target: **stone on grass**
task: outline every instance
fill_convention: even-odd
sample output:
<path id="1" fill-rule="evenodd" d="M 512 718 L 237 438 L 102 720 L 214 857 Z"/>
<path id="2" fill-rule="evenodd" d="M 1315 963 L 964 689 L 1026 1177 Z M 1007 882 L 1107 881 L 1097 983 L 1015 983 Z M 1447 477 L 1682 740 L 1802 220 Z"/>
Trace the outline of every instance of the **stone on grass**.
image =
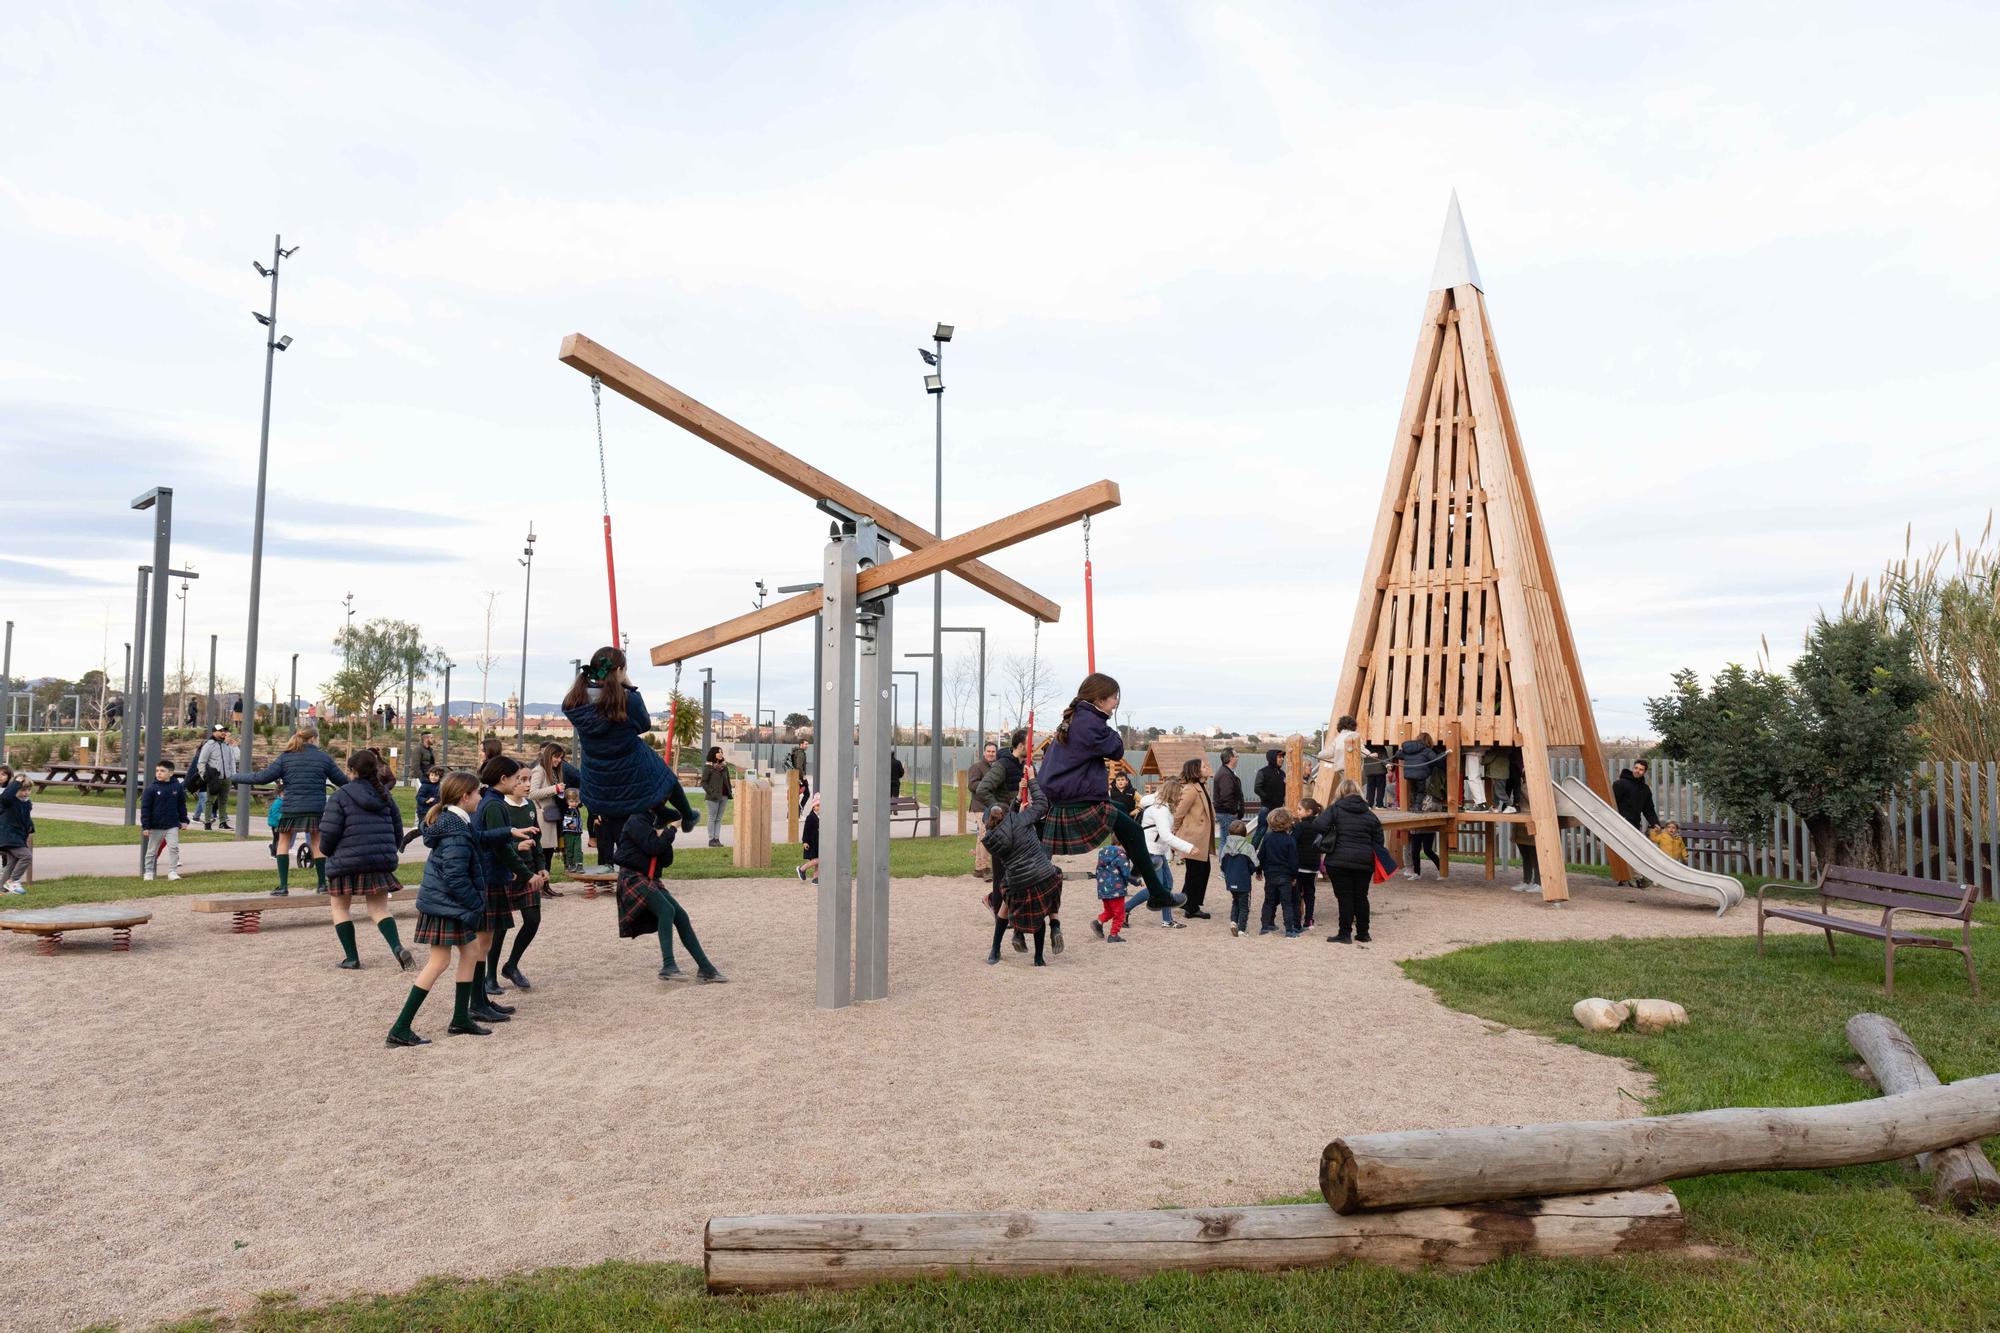
<path id="1" fill-rule="evenodd" d="M 1635 1031 L 1645 1035 L 1655 1035 L 1669 1028 L 1686 1025 L 1689 1020 L 1685 1009 L 1677 1003 L 1659 999 L 1629 999 L 1623 1002 L 1633 1013 Z"/>
<path id="2" fill-rule="evenodd" d="M 1605 1032 L 1617 1030 L 1630 1017 L 1631 1011 L 1626 1003 L 1616 1003 L 1603 998 L 1594 997 L 1581 1000 L 1573 1006 L 1573 1014 L 1577 1022 L 1588 1031 Z"/>

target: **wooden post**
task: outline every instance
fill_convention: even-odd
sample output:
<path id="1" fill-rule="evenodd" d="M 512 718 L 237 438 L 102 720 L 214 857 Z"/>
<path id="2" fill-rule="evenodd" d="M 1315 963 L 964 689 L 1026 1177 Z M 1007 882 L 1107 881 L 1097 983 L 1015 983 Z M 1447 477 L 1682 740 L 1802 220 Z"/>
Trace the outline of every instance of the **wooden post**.
<path id="1" fill-rule="evenodd" d="M 1303 739 L 1301 735 L 1294 734 L 1286 740 L 1285 751 L 1286 777 L 1285 788 L 1285 799 L 1287 807 L 1296 811 L 1303 794 Z"/>
<path id="2" fill-rule="evenodd" d="M 1661 1189 L 1344 1216 L 1319 1204 L 1168 1210 L 1150 1212 L 847 1214 L 710 1218 L 704 1233 L 705 1281 L 710 1292 L 752 1293 L 805 1288 L 853 1288 L 879 1282 L 946 1276 L 1047 1276 L 1082 1273 L 1132 1277 L 1161 1272 L 1278 1271 L 1362 1260 L 1408 1270 L 1469 1268 L 1516 1253 L 1558 1257 L 1600 1256 L 1677 1248 L 1684 1243 L 1684 1220 L 1672 1192 Z"/>
<path id="3" fill-rule="evenodd" d="M 761 778 L 747 775 L 737 783 L 734 811 L 734 846 L 732 852 L 732 864 L 740 868 L 766 868 L 772 864 L 771 837 L 771 784 Z"/>
<path id="4" fill-rule="evenodd" d="M 1892 1095 L 1940 1085 L 1936 1075 L 1905 1032 L 1892 1020 L 1880 1014 L 1863 1013 L 1852 1016 L 1845 1025 L 1849 1044 L 1861 1056 L 1884 1093 Z M 1916 1155 L 1918 1167 L 1933 1172 L 1932 1192 L 1937 1203 L 1968 1212 L 1979 1206 L 2000 1203 L 2000 1177 L 1977 1141 Z"/>
<path id="5" fill-rule="evenodd" d="M 800 839 L 800 772 L 796 769 L 788 767 L 786 784 L 787 816 L 787 843 L 798 843 Z"/>
<path id="6" fill-rule="evenodd" d="M 1455 718 L 1446 722 L 1443 729 L 1443 743 L 1446 750 L 1446 794 L 1445 809 L 1448 817 L 1445 828 L 1440 832 L 1441 854 L 1440 879 L 1449 879 L 1453 857 L 1458 845 L 1458 818 L 1462 807 L 1461 734 L 1460 722 Z"/>

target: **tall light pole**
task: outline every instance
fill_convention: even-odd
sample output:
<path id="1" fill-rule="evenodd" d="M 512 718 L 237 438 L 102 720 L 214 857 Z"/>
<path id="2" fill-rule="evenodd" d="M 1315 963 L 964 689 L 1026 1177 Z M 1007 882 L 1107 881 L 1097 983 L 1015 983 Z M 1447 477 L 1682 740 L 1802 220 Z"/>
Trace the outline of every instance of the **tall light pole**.
<path id="1" fill-rule="evenodd" d="M 162 688 L 169 580 L 173 575 L 170 564 L 172 505 L 173 490 L 169 487 L 156 487 L 134 499 L 130 507 L 136 511 L 153 511 L 154 558 L 152 568 L 160 572 L 153 580 L 147 640 L 148 647 L 144 766 L 140 771 L 149 775 L 160 760 L 161 751 L 164 692 Z M 136 800 L 136 788 L 129 780 L 137 756 L 128 754 L 128 804 Z"/>
<path id="2" fill-rule="evenodd" d="M 6 760 L 6 742 L 7 714 L 11 708 L 12 687 L 11 682 L 11 654 L 14 622 L 10 620 L 5 623 L 5 637 L 4 650 L 0 652 L 0 763 Z"/>
<path id="3" fill-rule="evenodd" d="M 450 730 L 450 699 L 451 675 L 454 664 L 447 659 L 443 663 L 443 700 L 440 716 L 440 753 L 439 764 L 448 774 L 451 770 L 449 764 Z"/>
<path id="4" fill-rule="evenodd" d="M 215 696 L 216 692 L 218 635 L 212 633 L 211 638 L 210 665 L 204 717 L 205 724 L 211 728 L 216 720 Z"/>
<path id="5" fill-rule="evenodd" d="M 761 677 L 763 653 L 763 635 L 760 631 L 757 640 L 756 681 L 753 705 L 753 769 L 761 773 L 761 743 L 757 734 L 757 720 L 761 715 Z M 760 579 L 755 581 L 756 597 L 755 607 L 761 610 L 765 602 L 767 591 L 765 582 Z"/>
<path id="6" fill-rule="evenodd" d="M 253 527 L 246 655 L 243 689 L 244 706 L 239 739 L 239 770 L 254 771 L 253 752 L 256 678 L 264 525 L 266 503 L 271 405 L 275 354 L 288 348 L 292 341 L 290 336 L 277 336 L 277 303 L 280 265 L 300 247 L 281 249 L 281 236 L 274 235 L 273 262 L 267 270 L 260 262 L 252 261 L 257 272 L 270 280 L 269 314 L 252 314 L 264 326 L 267 350 Z M 249 799 L 247 791 L 236 827 L 237 839 L 246 840 L 250 834 Z"/>
<path id="7" fill-rule="evenodd" d="M 527 699 L 526 678 L 532 582 L 532 562 L 536 538 L 531 520 L 525 540 L 522 556 L 519 560 L 525 571 L 522 652 L 517 711 L 517 749 L 524 744 L 525 707 Z"/>
<path id="8" fill-rule="evenodd" d="M 714 677 L 712 668 L 701 668 L 704 678 L 702 686 L 702 717 L 701 742 L 703 762 L 706 763 L 712 746 L 712 718 Z"/>
<path id="9" fill-rule="evenodd" d="M 187 621 L 187 602 L 190 585 L 190 578 L 183 576 L 177 596 L 182 608 L 180 640 L 177 677 L 183 687 L 176 695 L 176 710 L 184 712 L 186 699 L 186 664 L 185 660 Z"/>
<path id="10" fill-rule="evenodd" d="M 933 728 L 930 769 L 931 773 L 930 795 L 931 837 L 941 837 L 943 735 L 939 723 L 943 703 L 942 660 L 942 572 L 933 577 L 934 604 L 932 650 L 933 666 L 931 709 Z M 941 541 L 944 534 L 942 515 L 942 415 L 943 399 L 942 360 L 944 345 L 952 340 L 956 326 L 939 322 L 933 331 L 934 351 L 922 354 L 935 371 L 925 377 L 926 391 L 935 399 L 934 532 Z"/>
<path id="11" fill-rule="evenodd" d="M 979 661 L 977 703 L 977 741 L 974 758 L 978 758 L 983 752 L 981 748 L 986 740 L 985 719 L 986 689 L 986 630 L 982 627 L 954 627 L 946 626 L 944 632 L 977 634 L 979 641 Z"/>
<path id="12" fill-rule="evenodd" d="M 291 654 L 289 691 L 290 721 L 293 729 L 297 730 L 298 713 L 297 674 L 299 653 Z"/>

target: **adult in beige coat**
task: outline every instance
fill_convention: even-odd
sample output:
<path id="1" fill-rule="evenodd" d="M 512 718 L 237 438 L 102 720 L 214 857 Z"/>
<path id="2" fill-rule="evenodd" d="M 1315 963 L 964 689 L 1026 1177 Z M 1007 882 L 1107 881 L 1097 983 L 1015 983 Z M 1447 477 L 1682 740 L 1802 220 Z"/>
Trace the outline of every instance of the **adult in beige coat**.
<path id="1" fill-rule="evenodd" d="M 541 870 L 550 870 L 555 856 L 561 845 L 560 817 L 550 818 L 550 808 L 560 809 L 566 790 L 563 767 L 566 751 L 559 743 L 549 742 L 543 744 L 530 771 L 528 799 L 536 811 L 539 822 L 539 845 L 542 859 Z"/>
<path id="2" fill-rule="evenodd" d="M 1213 803 L 1206 786 L 1206 768 L 1203 760 L 1191 757 L 1184 765 L 1180 775 L 1182 790 L 1174 809 L 1174 834 L 1191 845 L 1181 855 L 1187 867 L 1182 890 L 1187 897 L 1182 913 L 1187 918 L 1206 919 L 1211 915 L 1202 908 L 1210 872 L 1216 822 Z"/>

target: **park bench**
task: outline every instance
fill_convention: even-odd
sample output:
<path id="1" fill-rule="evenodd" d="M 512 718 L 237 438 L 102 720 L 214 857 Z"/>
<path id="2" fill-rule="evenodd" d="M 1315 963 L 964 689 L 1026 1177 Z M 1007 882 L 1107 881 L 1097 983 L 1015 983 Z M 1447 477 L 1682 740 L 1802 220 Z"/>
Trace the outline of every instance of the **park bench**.
<path id="1" fill-rule="evenodd" d="M 191 899 L 191 910 L 197 913 L 229 913 L 232 917 L 231 933 L 260 933 L 262 912 L 281 911 L 326 906 L 327 895 L 307 891 L 280 897 L 267 894 L 244 893 L 201 896 Z M 386 895 L 391 904 L 398 900 L 398 890 Z"/>
<path id="2" fill-rule="evenodd" d="M 1708 853 L 1725 859 L 1741 854 L 1746 848 L 1746 842 L 1727 823 L 1694 821 L 1680 821 L 1679 833 L 1687 847 L 1690 860 L 1698 853 Z"/>
<path id="3" fill-rule="evenodd" d="M 915 837 L 918 829 L 930 818 L 928 808 L 920 803 L 914 796 L 898 796 L 892 798 L 890 815 L 891 837 L 895 822 L 904 821 L 911 825 L 911 836 Z M 860 811 L 860 804 L 857 799 L 851 807 L 857 817 Z"/>
<path id="4" fill-rule="evenodd" d="M 14 911 L 0 913 L 0 929 L 36 936 L 36 952 L 45 955 L 55 955 L 63 934 L 89 929 L 108 929 L 112 931 L 112 949 L 129 953 L 131 928 L 150 922 L 151 911 L 136 911 L 123 905 L 99 903 Z"/>
<path id="5" fill-rule="evenodd" d="M 1764 921 L 1768 917 L 1816 926 L 1824 930 L 1830 955 L 1835 954 L 1833 935 L 1835 931 L 1883 941 L 1885 952 L 1885 994 L 1893 996 L 1895 951 L 1900 947 L 1945 948 L 1963 955 L 1974 999 L 1979 999 L 1979 988 L 1970 945 L 1970 928 L 1975 886 L 1836 865 L 1825 867 L 1816 886 L 1822 910 L 1794 907 L 1765 906 L 1768 884 L 1758 890 L 1758 955 L 1764 953 Z M 1898 912 L 1960 921 L 1962 943 L 1911 930 L 1897 925 Z M 1883 908 L 1879 924 L 1833 915 L 1824 909 L 1837 902 Z"/>

